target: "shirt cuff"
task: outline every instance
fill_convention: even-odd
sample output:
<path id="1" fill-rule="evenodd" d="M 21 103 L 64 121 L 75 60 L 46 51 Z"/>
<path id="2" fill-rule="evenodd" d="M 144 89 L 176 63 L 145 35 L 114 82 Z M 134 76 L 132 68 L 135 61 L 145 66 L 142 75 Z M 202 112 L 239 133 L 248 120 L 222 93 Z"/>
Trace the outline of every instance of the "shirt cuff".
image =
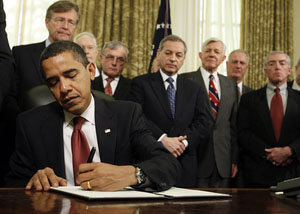
<path id="1" fill-rule="evenodd" d="M 162 142 L 161 141 L 163 137 L 167 136 L 167 134 L 163 133 L 165 134 L 162 134 L 160 138 L 159 137 L 158 142 Z"/>
<path id="2" fill-rule="evenodd" d="M 188 147 L 188 141 L 187 140 L 183 140 L 182 143 L 186 146 L 184 147 Z"/>

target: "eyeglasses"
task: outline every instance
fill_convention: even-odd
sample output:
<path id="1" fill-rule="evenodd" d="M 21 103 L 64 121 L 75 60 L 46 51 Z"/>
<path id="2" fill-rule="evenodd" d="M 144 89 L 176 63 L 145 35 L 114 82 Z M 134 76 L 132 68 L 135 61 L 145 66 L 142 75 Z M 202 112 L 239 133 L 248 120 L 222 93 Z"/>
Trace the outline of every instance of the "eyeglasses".
<path id="1" fill-rule="evenodd" d="M 126 60 L 127 59 L 125 59 L 122 57 L 115 57 L 111 55 L 107 54 L 109 55 L 104 55 L 105 59 L 106 60 L 111 62 L 115 60 L 116 60 L 116 62 L 120 64 L 124 64 Z"/>
<path id="2" fill-rule="evenodd" d="M 65 25 L 66 22 L 68 26 L 68 27 L 73 28 L 75 28 L 77 24 L 76 21 L 72 20 L 66 20 L 66 19 L 62 17 L 58 17 L 54 19 L 54 22 L 58 25 Z"/>

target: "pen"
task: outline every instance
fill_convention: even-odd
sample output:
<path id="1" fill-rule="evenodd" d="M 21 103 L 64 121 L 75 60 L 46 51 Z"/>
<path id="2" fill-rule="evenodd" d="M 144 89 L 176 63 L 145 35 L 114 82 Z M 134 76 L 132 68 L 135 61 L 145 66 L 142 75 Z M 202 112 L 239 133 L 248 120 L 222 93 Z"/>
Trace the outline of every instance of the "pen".
<path id="1" fill-rule="evenodd" d="M 87 163 L 91 163 L 93 159 L 96 149 L 96 147 L 92 147 L 92 148 L 89 155 L 87 162 Z"/>

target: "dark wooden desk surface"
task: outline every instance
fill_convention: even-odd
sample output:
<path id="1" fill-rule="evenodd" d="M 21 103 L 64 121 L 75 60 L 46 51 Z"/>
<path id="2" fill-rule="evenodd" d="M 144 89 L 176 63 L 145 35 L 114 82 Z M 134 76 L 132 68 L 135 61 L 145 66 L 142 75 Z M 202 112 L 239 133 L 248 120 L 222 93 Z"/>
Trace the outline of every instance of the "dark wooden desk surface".
<path id="1" fill-rule="evenodd" d="M 170 200 L 145 200 L 99 201 L 88 201 L 70 196 L 51 192 L 44 192 L 26 191 L 23 189 L 10 189 L 0 188 L 0 213 L 20 213 L 24 214 L 29 213 L 108 213 L 136 214 L 153 213 L 163 214 L 168 213 L 178 213 L 182 214 L 189 213 L 199 213 L 208 214 L 212 213 L 233 214 L 240 213 L 245 214 L 249 213 L 253 214 L 266 213 L 278 214 L 285 213 L 300 213 L 300 202 L 293 198 L 284 198 L 276 196 L 265 189 L 210 189 L 210 191 L 232 194 L 232 198 L 226 199 L 222 198 Z"/>

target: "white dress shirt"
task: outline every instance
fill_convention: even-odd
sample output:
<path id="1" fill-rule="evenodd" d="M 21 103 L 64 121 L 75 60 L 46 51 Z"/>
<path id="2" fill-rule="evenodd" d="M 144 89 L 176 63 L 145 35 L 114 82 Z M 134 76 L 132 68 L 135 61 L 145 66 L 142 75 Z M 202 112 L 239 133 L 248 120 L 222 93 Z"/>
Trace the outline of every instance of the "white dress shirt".
<path id="1" fill-rule="evenodd" d="M 241 82 L 237 84 L 238 89 L 240 93 L 241 96 L 243 93 L 243 85 L 242 80 Z"/>
<path id="2" fill-rule="evenodd" d="M 221 99 L 221 90 L 220 83 L 218 75 L 218 72 L 216 71 L 212 74 L 207 71 L 206 71 L 202 66 L 200 70 L 204 81 L 206 90 L 207 90 L 207 94 L 209 94 L 209 82 L 210 80 L 209 76 L 211 75 L 215 76 L 214 77 L 213 81 L 217 91 L 219 98 L 220 101 Z"/>
<path id="3" fill-rule="evenodd" d="M 67 183 L 69 185 L 74 185 L 73 165 L 72 154 L 71 138 L 73 131 L 73 118 L 77 116 L 65 111 L 64 111 L 65 120 L 63 124 L 63 130 L 64 150 L 64 154 L 65 168 Z M 86 110 L 79 116 L 84 117 L 86 121 L 83 124 L 81 129 L 84 133 L 87 139 L 90 149 L 93 147 L 96 147 L 96 151 L 95 155 L 93 159 L 93 162 L 100 162 L 100 155 L 97 138 L 96 132 L 95 117 L 95 102 L 93 96 L 92 97 L 90 104 Z"/>
<path id="4" fill-rule="evenodd" d="M 279 87 L 280 91 L 280 94 L 282 98 L 283 108 L 283 113 L 285 114 L 287 104 L 288 94 L 287 87 L 287 83 L 284 84 Z M 267 96 L 268 106 L 270 110 L 271 101 L 273 97 L 275 94 L 274 90 L 276 87 L 269 83 L 268 82 L 267 87 L 266 94 Z"/>
<path id="5" fill-rule="evenodd" d="M 112 90 L 112 94 L 114 95 L 116 89 L 120 78 L 119 76 L 117 77 L 115 77 L 113 81 L 110 83 Z M 105 80 L 109 77 L 102 71 L 101 70 L 102 76 L 103 85 L 104 89 L 107 83 L 107 80 Z"/>

